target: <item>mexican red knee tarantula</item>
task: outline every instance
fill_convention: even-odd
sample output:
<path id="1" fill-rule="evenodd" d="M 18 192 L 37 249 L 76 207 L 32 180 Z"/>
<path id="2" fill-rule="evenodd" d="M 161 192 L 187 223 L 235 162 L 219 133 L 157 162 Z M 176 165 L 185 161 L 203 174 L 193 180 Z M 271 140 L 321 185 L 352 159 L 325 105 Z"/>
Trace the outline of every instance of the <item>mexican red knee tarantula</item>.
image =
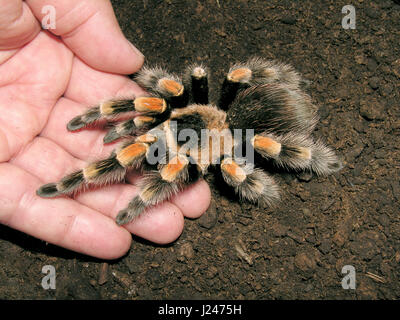
<path id="1" fill-rule="evenodd" d="M 73 193 L 87 186 L 123 181 L 129 169 L 143 169 L 144 175 L 139 184 L 139 194 L 132 199 L 127 208 L 118 213 L 116 221 L 121 226 L 139 215 L 148 207 L 155 205 L 169 198 L 204 175 L 210 165 L 217 165 L 226 184 L 232 187 L 240 198 L 268 205 L 274 204 L 279 198 L 278 187 L 272 178 L 262 170 L 253 166 L 249 154 L 257 153 L 279 167 L 294 170 L 310 170 L 319 175 L 327 175 L 340 169 L 341 165 L 333 151 L 311 135 L 318 120 L 317 111 L 309 96 L 301 90 L 302 78 L 290 65 L 253 57 L 247 62 L 234 65 L 229 71 L 222 85 L 218 107 L 208 102 L 208 69 L 200 65 L 190 66 L 181 78 L 160 68 L 143 68 L 136 76 L 136 81 L 150 93 L 150 97 L 139 97 L 106 101 L 71 120 L 67 126 L 70 131 L 81 129 L 101 119 L 114 120 L 129 112 L 135 112 L 132 117 L 113 126 L 104 137 L 104 142 L 108 143 L 121 138 L 125 139 L 108 158 L 88 164 L 85 168 L 67 175 L 58 182 L 44 185 L 36 192 L 44 198 Z M 246 156 L 241 155 L 246 147 Z"/>

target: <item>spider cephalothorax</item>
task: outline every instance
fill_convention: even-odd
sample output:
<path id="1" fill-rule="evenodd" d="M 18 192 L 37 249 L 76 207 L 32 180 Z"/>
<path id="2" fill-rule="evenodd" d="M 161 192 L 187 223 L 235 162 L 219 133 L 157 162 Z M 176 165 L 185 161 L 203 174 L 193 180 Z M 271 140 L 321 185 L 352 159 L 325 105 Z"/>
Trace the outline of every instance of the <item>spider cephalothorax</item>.
<path id="1" fill-rule="evenodd" d="M 141 169 L 144 175 L 139 184 L 139 193 L 116 218 L 118 224 L 125 224 L 142 213 L 148 207 L 166 200 L 206 173 L 210 165 L 218 166 L 226 183 L 235 189 L 240 198 L 272 206 L 279 198 L 278 187 L 272 178 L 262 170 L 254 167 L 252 155 L 254 151 L 281 168 L 293 170 L 310 170 L 319 175 L 326 175 L 340 169 L 341 165 L 334 152 L 320 141 L 313 138 L 312 133 L 318 120 L 317 111 L 310 98 L 301 88 L 304 82 L 296 71 L 288 65 L 258 58 L 254 58 L 244 63 L 234 65 L 229 71 L 222 85 L 218 107 L 208 102 L 208 70 L 202 66 L 190 66 L 181 78 L 158 68 L 143 68 L 136 76 L 136 81 L 149 92 L 151 96 L 111 100 L 103 102 L 67 123 L 70 131 L 78 130 L 102 119 L 117 121 L 119 116 L 134 112 L 132 117 L 113 126 L 104 137 L 105 144 L 120 139 L 124 140 L 108 158 L 88 164 L 85 168 L 67 175 L 57 183 L 46 184 L 37 191 L 41 197 L 53 197 L 65 194 L 72 194 L 87 186 L 123 181 L 128 170 Z M 246 154 L 241 156 L 245 148 Z"/>

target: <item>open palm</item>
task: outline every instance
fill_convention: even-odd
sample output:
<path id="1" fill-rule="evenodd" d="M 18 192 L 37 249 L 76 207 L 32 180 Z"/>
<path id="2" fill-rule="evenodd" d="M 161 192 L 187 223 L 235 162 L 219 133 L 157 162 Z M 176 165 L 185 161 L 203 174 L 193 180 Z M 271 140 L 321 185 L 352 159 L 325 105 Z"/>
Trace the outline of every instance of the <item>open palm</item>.
<path id="1" fill-rule="evenodd" d="M 167 243 L 176 239 L 182 232 L 184 217 L 198 217 L 206 210 L 210 199 L 209 189 L 204 181 L 199 182 L 167 202 L 154 208 L 123 228 L 116 225 L 114 219 L 118 212 L 126 206 L 136 193 L 136 187 L 132 184 L 119 184 L 84 192 L 73 199 L 68 198 L 42 199 L 34 193 L 41 184 L 57 180 L 66 174 L 81 167 L 88 161 L 108 156 L 116 145 L 103 145 L 104 132 L 96 129 L 72 133 L 66 130 L 67 122 L 90 106 L 104 99 L 117 96 L 132 96 L 144 93 L 135 83 L 123 75 L 137 71 L 143 63 L 143 58 L 122 35 L 114 16 L 110 2 L 101 0 L 75 1 L 18 1 L 0 0 L 0 48 L 0 134 L 0 222 L 44 240 L 85 254 L 108 259 L 119 257 L 129 249 L 132 233 L 157 243 Z M 57 29 L 49 31 L 40 30 L 37 16 L 40 20 L 42 6 L 53 2 L 57 12 Z M 20 17 L 10 24 L 6 24 L 11 14 L 1 14 L 1 10 L 9 10 Z M 136 178 L 132 176 L 127 179 L 132 183 Z"/>

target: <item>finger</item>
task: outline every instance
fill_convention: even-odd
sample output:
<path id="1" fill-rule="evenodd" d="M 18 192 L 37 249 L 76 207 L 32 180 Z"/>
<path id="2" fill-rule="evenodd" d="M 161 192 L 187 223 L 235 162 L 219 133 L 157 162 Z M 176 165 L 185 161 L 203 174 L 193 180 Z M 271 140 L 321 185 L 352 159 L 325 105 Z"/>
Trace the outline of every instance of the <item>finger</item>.
<path id="1" fill-rule="evenodd" d="M 155 206 L 149 208 L 136 219 L 126 225 L 126 228 L 134 234 L 138 236 L 159 244 L 166 244 L 175 241 L 182 233 L 184 226 L 184 218 L 182 212 L 174 205 L 167 201 Z"/>
<path id="2" fill-rule="evenodd" d="M 169 201 L 165 201 L 159 205 L 149 208 L 133 221 L 123 226 L 130 232 L 140 237 L 155 243 L 162 244 L 166 244 L 175 241 L 182 233 L 184 225 L 184 216 L 180 209 Z M 130 185 L 112 185 L 99 189 L 89 190 L 77 196 L 77 200 L 96 210 L 100 210 L 115 219 L 119 211 L 125 209 L 129 203 L 137 194 L 137 187 Z"/>
<path id="3" fill-rule="evenodd" d="M 204 180 L 201 180 L 196 183 L 188 187 L 178 194 L 172 197 L 170 201 L 180 209 L 185 217 L 192 218 L 197 218 L 201 216 L 208 208 L 210 204 L 211 198 L 211 194 L 209 186 Z"/>
<path id="4" fill-rule="evenodd" d="M 169 201 L 179 209 L 185 217 L 194 219 L 200 217 L 208 208 L 210 204 L 211 198 L 211 192 L 208 184 L 202 179 L 188 186 L 170 199 Z M 135 171 L 127 174 L 126 179 L 129 183 L 136 185 L 140 178 Z"/>
<path id="5" fill-rule="evenodd" d="M 83 167 L 84 162 L 74 158 L 52 141 L 44 138 L 36 138 L 21 152 L 16 157 L 11 160 L 11 164 L 17 166 L 41 179 L 43 183 L 58 181 L 62 176 L 75 170 Z M 129 231 L 152 242 L 159 243 L 168 243 L 176 239 L 181 233 L 183 229 L 183 215 L 179 208 L 170 203 L 165 203 L 155 208 L 152 208 L 133 222 L 126 226 Z M 137 188 L 131 185 L 119 184 L 97 189 L 88 190 L 78 195 L 75 199 L 82 204 L 106 216 L 112 217 L 115 225 L 115 218 L 120 210 L 126 207 L 130 201 L 134 198 L 137 193 Z M 36 158 L 36 162 L 31 160 Z"/>
<path id="6" fill-rule="evenodd" d="M 30 9 L 22 0 L 0 0 L 0 50 L 8 50 L 21 47 L 32 40 L 40 31 L 40 26 Z"/>
<path id="7" fill-rule="evenodd" d="M 88 105 L 94 105 L 99 103 L 100 101 L 117 97 L 130 97 L 144 94 L 144 91 L 134 82 L 127 77 L 103 72 L 95 70 L 76 57 L 74 60 L 69 84 L 64 95 L 66 97 L 75 101 Z"/>
<path id="8" fill-rule="evenodd" d="M 184 216 L 191 218 L 196 218 L 202 215 L 207 209 L 209 205 L 211 196 L 208 184 L 205 181 L 201 180 L 181 192 L 175 196 L 169 201 L 164 202 L 156 207 L 152 207 L 132 222 L 124 226 L 132 233 L 153 242 L 161 244 L 169 243 L 177 239 L 183 230 L 184 224 Z M 129 203 L 137 193 L 137 187 L 130 185 L 113 185 L 98 189 L 90 190 L 78 195 L 77 200 L 96 210 L 105 212 L 115 219 L 119 211 L 125 209 Z"/>
<path id="9" fill-rule="evenodd" d="M 124 36 L 117 22 L 111 3 L 107 0 L 26 0 L 36 17 L 41 21 L 45 15 L 42 11 L 43 6 L 47 5 L 54 6 L 56 15 L 55 28 L 50 31 L 61 37 L 71 50 L 90 66 L 99 70 L 123 74 L 130 74 L 136 72 L 142 65 L 144 60 L 143 56 Z"/>
<path id="10" fill-rule="evenodd" d="M 11 164 L 3 163 L 0 167 L 0 196 L 2 207 L 0 214 L 0 223 L 4 224 L 43 240 L 68 249 L 89 255 L 105 259 L 112 259 L 120 257 L 128 251 L 131 243 L 131 236 L 124 228 L 120 228 L 109 218 L 71 199 L 62 198 L 54 199 L 43 199 L 35 195 L 36 188 L 40 185 L 40 181 L 29 173 Z"/>

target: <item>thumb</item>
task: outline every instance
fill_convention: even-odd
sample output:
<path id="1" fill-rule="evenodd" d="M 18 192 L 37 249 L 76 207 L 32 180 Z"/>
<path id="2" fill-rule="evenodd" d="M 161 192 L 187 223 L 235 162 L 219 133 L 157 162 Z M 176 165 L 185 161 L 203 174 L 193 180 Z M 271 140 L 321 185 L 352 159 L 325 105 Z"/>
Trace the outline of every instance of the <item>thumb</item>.
<path id="1" fill-rule="evenodd" d="M 33 39 L 37 35 L 40 30 L 40 26 L 30 9 L 22 0 L 0 0 L 0 50 L 4 50 L 15 49 L 21 47 Z"/>
<path id="2" fill-rule="evenodd" d="M 50 29 L 51 32 L 61 37 L 66 45 L 82 60 L 90 66 L 99 70 L 108 72 L 124 74 L 130 74 L 135 72 L 142 66 L 144 58 L 142 54 L 125 38 L 120 28 L 109 0 L 26 0 L 28 4 L 37 18 L 41 21 L 46 16 L 42 12 L 42 8 L 49 5 L 54 7 L 55 19 L 55 29 Z"/>

